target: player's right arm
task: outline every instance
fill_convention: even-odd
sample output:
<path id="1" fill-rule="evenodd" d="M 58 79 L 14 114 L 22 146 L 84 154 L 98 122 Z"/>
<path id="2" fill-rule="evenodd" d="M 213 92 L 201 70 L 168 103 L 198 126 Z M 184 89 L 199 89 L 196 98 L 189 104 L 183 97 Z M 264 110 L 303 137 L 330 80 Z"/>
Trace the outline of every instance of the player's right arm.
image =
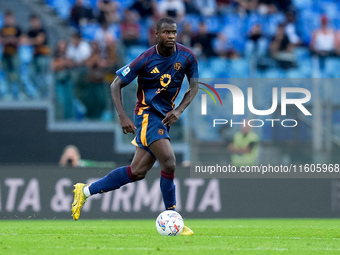
<path id="1" fill-rule="evenodd" d="M 136 127 L 129 117 L 127 115 L 123 106 L 122 101 L 121 90 L 126 84 L 117 76 L 110 86 L 111 90 L 111 94 L 115 108 L 119 117 L 121 127 L 124 134 L 131 133 L 135 134 Z"/>
<path id="2" fill-rule="evenodd" d="M 121 126 L 123 130 L 124 134 L 129 133 L 135 133 L 136 128 L 133 123 L 127 115 L 123 107 L 121 93 L 121 89 L 125 86 L 129 84 L 136 78 L 143 66 L 146 60 L 143 52 L 133 61 L 129 64 L 123 67 L 116 72 L 117 77 L 111 85 L 111 93 L 113 101 L 119 117 Z"/>

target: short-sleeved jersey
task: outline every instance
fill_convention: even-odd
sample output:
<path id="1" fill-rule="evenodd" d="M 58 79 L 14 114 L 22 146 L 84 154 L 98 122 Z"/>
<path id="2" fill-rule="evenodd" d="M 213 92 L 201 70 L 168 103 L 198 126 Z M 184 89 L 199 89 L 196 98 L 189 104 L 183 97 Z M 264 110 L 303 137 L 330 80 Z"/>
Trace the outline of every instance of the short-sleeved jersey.
<path id="1" fill-rule="evenodd" d="M 168 57 L 161 56 L 158 52 L 157 45 L 153 46 L 138 56 L 134 61 L 118 70 L 116 73 L 125 84 L 129 84 L 131 82 L 138 76 L 137 102 L 135 109 L 135 114 L 140 115 L 145 111 L 152 111 L 160 114 L 164 116 L 173 109 L 175 100 L 181 88 L 182 83 L 185 76 L 186 75 L 189 80 L 192 78 L 198 78 L 198 69 L 197 60 L 192 50 L 180 44 L 176 43 L 174 53 Z"/>

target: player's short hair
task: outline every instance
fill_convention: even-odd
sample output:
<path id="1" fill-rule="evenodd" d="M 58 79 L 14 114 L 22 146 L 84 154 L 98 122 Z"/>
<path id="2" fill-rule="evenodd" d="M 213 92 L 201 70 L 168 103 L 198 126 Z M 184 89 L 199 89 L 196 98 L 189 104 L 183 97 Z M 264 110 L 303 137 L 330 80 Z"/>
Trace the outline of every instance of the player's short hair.
<path id="1" fill-rule="evenodd" d="M 159 31 L 160 31 L 161 28 L 164 23 L 169 24 L 176 24 L 176 22 L 171 18 L 166 17 L 159 19 L 159 21 L 157 23 L 156 30 Z"/>

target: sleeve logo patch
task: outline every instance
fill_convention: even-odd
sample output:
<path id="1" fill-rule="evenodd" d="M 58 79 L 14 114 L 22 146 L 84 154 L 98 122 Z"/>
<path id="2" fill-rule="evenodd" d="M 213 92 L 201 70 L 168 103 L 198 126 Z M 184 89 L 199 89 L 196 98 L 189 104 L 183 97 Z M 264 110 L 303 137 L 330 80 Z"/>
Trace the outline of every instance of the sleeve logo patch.
<path id="1" fill-rule="evenodd" d="M 130 67 L 128 66 L 123 70 L 122 75 L 125 77 L 130 71 Z"/>

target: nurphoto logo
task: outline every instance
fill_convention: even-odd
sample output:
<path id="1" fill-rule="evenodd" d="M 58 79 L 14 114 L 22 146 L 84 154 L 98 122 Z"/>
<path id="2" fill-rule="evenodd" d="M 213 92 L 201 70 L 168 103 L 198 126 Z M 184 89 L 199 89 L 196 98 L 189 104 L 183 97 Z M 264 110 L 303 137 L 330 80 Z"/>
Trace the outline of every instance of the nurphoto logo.
<path id="1" fill-rule="evenodd" d="M 222 107 L 223 107 L 222 101 L 220 96 L 215 89 L 225 89 L 226 93 L 230 92 L 232 97 L 232 112 L 233 116 L 240 116 L 245 115 L 245 102 L 247 102 L 247 106 L 250 113 L 259 116 L 269 116 L 277 111 L 279 98 L 279 87 L 272 87 L 272 106 L 268 109 L 256 109 L 254 105 L 254 96 L 253 87 L 247 87 L 246 97 L 243 92 L 238 86 L 229 84 L 216 84 L 213 86 L 200 82 L 203 85 L 211 90 L 217 97 Z M 303 105 L 311 101 L 311 93 L 307 88 L 293 87 L 281 87 L 280 89 L 281 101 L 281 109 L 280 116 L 287 116 L 287 105 L 293 105 L 306 116 L 312 116 L 311 112 Z M 229 123 L 231 127 L 236 124 L 240 124 L 244 126 L 247 124 L 251 127 L 262 127 L 265 122 L 270 122 L 273 128 L 276 122 L 280 122 L 283 127 L 294 127 L 298 125 L 298 121 L 294 119 L 251 119 L 241 122 L 236 122 L 231 119 L 222 119 L 213 119 L 213 127 L 220 125 L 225 125 Z M 213 94 L 206 88 L 199 88 L 207 93 L 201 95 L 201 115 L 207 115 L 208 113 L 207 94 L 211 97 L 217 106 L 217 103 Z M 294 95 L 299 95 L 299 98 L 290 98 L 289 95 L 294 93 Z M 226 109 L 226 111 L 230 111 L 230 109 Z"/>

